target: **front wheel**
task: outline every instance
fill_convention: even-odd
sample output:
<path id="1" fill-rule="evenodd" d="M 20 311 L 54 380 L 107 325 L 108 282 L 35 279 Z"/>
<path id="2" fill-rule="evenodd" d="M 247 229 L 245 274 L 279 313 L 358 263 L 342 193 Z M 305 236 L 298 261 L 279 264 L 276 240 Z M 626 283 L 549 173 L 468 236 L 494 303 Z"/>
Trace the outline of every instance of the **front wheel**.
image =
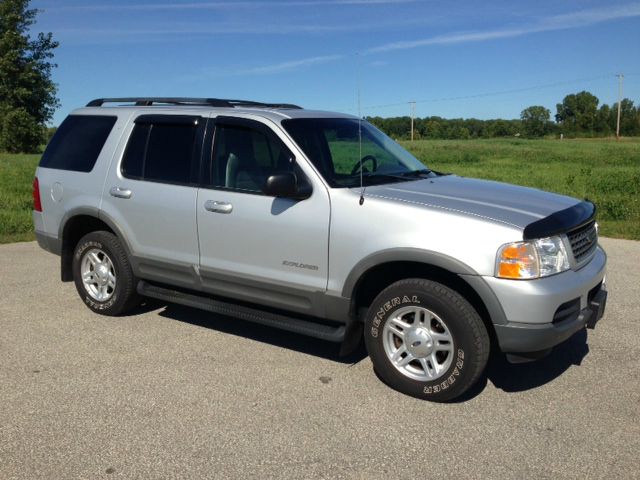
<path id="1" fill-rule="evenodd" d="M 88 307 L 95 312 L 104 315 L 114 316 L 124 313 L 140 302 L 136 290 L 136 281 L 126 252 L 115 235 L 105 231 L 94 231 L 82 237 L 75 248 L 72 267 L 75 285 L 80 296 Z"/>
<path id="2" fill-rule="evenodd" d="M 392 284 L 380 293 L 369 308 L 365 324 L 365 341 L 369 355 L 378 374 L 391 387 L 405 394 L 428 400 L 441 402 L 451 400 L 463 394 L 478 380 L 486 365 L 490 349 L 490 340 L 482 319 L 471 305 L 459 293 L 437 282 L 421 279 L 406 279 Z"/>

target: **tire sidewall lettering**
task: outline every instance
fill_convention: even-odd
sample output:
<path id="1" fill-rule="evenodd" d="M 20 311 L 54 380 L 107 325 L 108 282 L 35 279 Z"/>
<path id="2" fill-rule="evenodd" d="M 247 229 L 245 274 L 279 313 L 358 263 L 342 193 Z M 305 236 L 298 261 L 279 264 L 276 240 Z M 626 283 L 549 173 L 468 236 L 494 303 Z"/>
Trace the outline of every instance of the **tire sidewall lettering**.
<path id="1" fill-rule="evenodd" d="M 117 284 L 116 289 L 110 299 L 105 302 L 98 302 L 85 292 L 83 299 L 86 305 L 95 310 L 106 310 L 112 307 L 117 302 L 119 297 L 118 293 L 119 289 L 119 284 Z M 112 259 L 113 257 L 112 253 L 100 242 L 91 240 L 83 243 L 80 247 L 76 249 L 75 258 L 79 265 L 82 258 L 86 251 L 91 248 L 96 248 L 101 250 L 108 254 Z M 114 269 L 118 269 L 116 264 L 114 261 Z M 83 290 L 85 288 L 83 284 Z"/>
<path id="2" fill-rule="evenodd" d="M 117 293 L 114 293 L 108 301 L 103 303 L 97 302 L 87 295 L 84 298 L 85 303 L 91 308 L 97 310 L 104 310 L 108 309 L 113 306 L 116 302 L 118 297 Z"/>
<path id="3" fill-rule="evenodd" d="M 76 249 L 75 256 L 77 261 L 80 261 L 85 252 L 90 248 L 96 248 L 101 250 L 106 251 L 102 243 L 95 241 L 87 241 L 81 245 L 81 247 Z"/>
<path id="4" fill-rule="evenodd" d="M 457 379 L 460 375 L 464 365 L 464 350 L 460 348 L 457 351 L 457 358 L 453 369 L 450 374 L 445 380 L 438 383 L 434 385 L 425 386 L 423 389 L 423 393 L 427 395 L 436 394 L 447 389 L 454 384 Z"/>
<path id="5" fill-rule="evenodd" d="M 462 375 L 465 369 L 465 352 L 463 346 L 458 346 L 456 350 L 456 357 L 444 378 L 441 377 L 431 382 L 418 382 L 414 380 L 406 379 L 419 387 L 419 391 L 425 396 L 437 395 L 451 388 Z M 380 341 L 379 337 L 385 322 L 388 318 L 389 314 L 396 310 L 398 307 L 414 305 L 419 306 L 425 306 L 418 295 L 402 295 L 395 296 L 378 307 L 373 316 L 369 333 L 376 341 Z M 455 339 L 454 325 L 448 325 Z"/>
<path id="6" fill-rule="evenodd" d="M 378 338 L 380 326 L 385 318 L 388 312 L 397 307 L 402 305 L 411 304 L 419 305 L 421 303 L 417 295 L 412 295 L 410 298 L 407 294 L 402 296 L 396 296 L 383 304 L 374 315 L 370 332 L 373 338 Z"/>

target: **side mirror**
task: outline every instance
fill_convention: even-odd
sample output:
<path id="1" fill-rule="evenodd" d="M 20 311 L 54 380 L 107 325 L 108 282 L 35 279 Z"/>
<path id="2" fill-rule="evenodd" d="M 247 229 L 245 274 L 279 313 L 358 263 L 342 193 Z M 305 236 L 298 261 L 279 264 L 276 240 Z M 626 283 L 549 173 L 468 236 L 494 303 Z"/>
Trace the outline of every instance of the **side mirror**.
<path id="1" fill-rule="evenodd" d="M 296 199 L 300 200 L 308 198 L 311 192 L 302 191 L 307 189 L 299 189 L 296 174 L 289 172 L 284 173 L 277 173 L 269 176 L 266 181 L 263 187 L 263 191 L 266 195 L 276 197 Z"/>

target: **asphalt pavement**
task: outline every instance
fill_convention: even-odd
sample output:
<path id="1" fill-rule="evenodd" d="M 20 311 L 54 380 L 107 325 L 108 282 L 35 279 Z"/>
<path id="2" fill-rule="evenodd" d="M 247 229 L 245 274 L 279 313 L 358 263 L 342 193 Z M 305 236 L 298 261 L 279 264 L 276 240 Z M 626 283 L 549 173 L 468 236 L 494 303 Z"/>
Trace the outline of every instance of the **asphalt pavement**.
<path id="1" fill-rule="evenodd" d="M 95 316 L 79 299 L 73 284 L 59 281 L 59 258 L 40 250 L 35 243 L 0 244 L 0 479 L 191 478 L 296 478 L 417 479 L 440 478 L 639 478 L 640 466 L 640 242 L 601 239 L 609 257 L 607 281 L 609 296 L 606 315 L 593 331 L 578 333 L 540 362 L 512 366 L 499 356 L 491 360 L 486 376 L 463 402 L 437 405 L 405 396 L 384 385 L 376 376 L 363 349 L 345 360 L 339 357 L 335 345 L 183 307 L 151 303 L 120 319 Z"/>

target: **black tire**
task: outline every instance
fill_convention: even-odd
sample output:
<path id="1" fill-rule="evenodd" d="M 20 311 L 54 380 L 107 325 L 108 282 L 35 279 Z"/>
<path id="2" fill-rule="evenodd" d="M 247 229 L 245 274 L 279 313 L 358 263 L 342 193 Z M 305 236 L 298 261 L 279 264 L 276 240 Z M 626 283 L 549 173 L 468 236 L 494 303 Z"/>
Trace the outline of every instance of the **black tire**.
<path id="1" fill-rule="evenodd" d="M 72 266 L 75 285 L 79 295 L 91 310 L 102 315 L 111 316 L 116 316 L 124 313 L 140 303 L 140 298 L 136 291 L 137 281 L 134 275 L 126 252 L 115 235 L 105 231 L 94 231 L 82 237 L 76 246 L 74 253 Z M 99 249 L 109 257 L 114 268 L 116 281 L 113 291 L 109 298 L 103 302 L 92 297 L 83 282 L 81 272 L 81 263 L 84 255 L 92 249 Z"/>
<path id="2" fill-rule="evenodd" d="M 394 283 L 381 292 L 375 299 L 369 308 L 365 322 L 365 342 L 375 370 L 383 381 L 396 390 L 411 396 L 435 402 L 443 402 L 453 400 L 466 392 L 478 381 L 486 366 L 490 351 L 490 341 L 485 325 L 476 311 L 465 298 L 455 291 L 437 282 L 423 279 L 406 279 Z M 445 359 L 452 355 L 450 366 L 432 381 L 423 381 L 411 378 L 394 366 L 384 349 L 383 336 L 384 327 L 399 309 L 412 306 L 423 307 L 438 316 L 447 327 L 453 340 L 452 353 L 443 353 Z"/>

